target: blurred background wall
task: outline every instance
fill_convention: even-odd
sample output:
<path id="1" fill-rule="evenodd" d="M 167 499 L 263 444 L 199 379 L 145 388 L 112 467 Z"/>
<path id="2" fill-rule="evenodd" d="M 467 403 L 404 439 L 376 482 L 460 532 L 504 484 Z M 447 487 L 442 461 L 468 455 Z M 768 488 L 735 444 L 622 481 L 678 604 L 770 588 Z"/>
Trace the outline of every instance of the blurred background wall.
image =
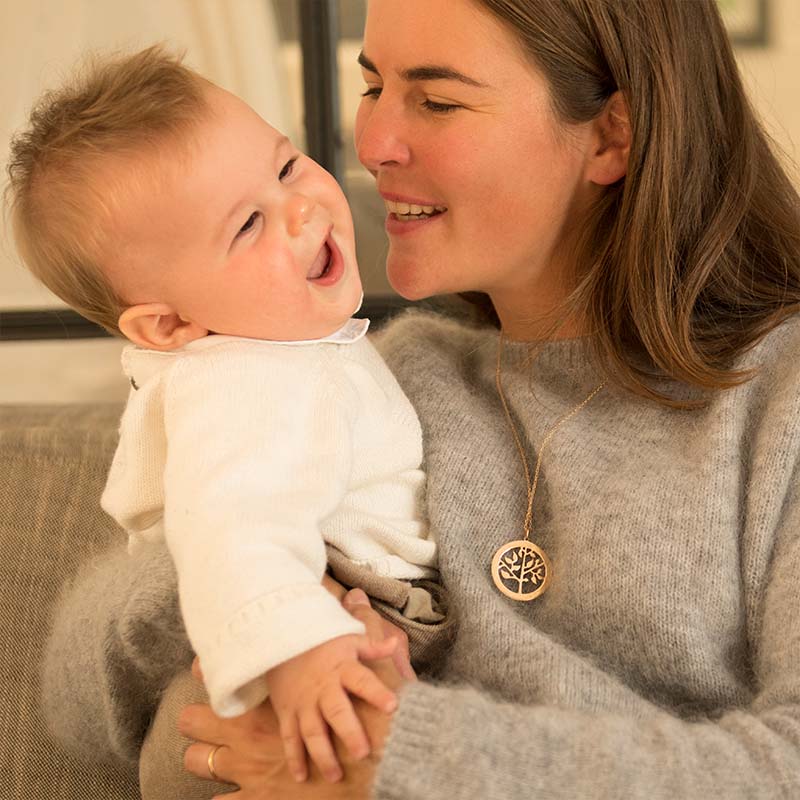
<path id="1" fill-rule="evenodd" d="M 134 50 L 160 40 L 185 53 L 187 62 L 221 86 L 241 96 L 263 116 L 304 146 L 301 48 L 298 35 L 298 0 L 0 0 L 0 162 L 6 163 L 9 137 L 23 125 L 32 102 L 45 87 L 57 85 L 86 50 Z M 59 308 L 61 302 L 35 283 L 21 267 L 7 234 L 0 245 L 0 402 L 91 402 L 124 400 L 128 387 L 119 375 L 118 359 L 121 342 L 108 338 L 41 341 L 2 341 L 4 313 Z M 780 149 L 798 186 L 800 175 L 795 165 L 800 156 L 800 0 L 718 0 L 737 45 L 737 56 L 755 105 Z M 352 145 L 352 123 L 363 86 L 357 61 L 366 0 L 338 0 L 338 30 L 339 103 L 344 149 L 344 186 L 354 212 L 360 265 L 367 295 L 386 295 L 391 292 L 384 275 L 383 206 L 373 189 L 371 178 L 358 163 Z"/>

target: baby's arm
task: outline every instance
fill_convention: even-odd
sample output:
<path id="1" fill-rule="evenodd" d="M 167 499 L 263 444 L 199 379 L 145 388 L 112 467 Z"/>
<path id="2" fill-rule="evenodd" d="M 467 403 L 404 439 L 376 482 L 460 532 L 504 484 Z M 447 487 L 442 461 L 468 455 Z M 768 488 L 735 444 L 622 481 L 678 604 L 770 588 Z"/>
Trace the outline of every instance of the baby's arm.
<path id="1" fill-rule="evenodd" d="M 355 759 L 365 758 L 369 753 L 369 742 L 362 725 L 352 706 L 350 695 L 358 697 L 382 711 L 390 713 L 396 709 L 397 698 L 362 660 L 375 660 L 390 657 L 397 646 L 397 639 L 386 639 L 379 643 L 373 643 L 364 635 L 344 635 L 328 641 L 273 668 L 267 674 L 271 702 L 278 718 L 289 769 L 296 781 L 303 782 L 307 776 L 306 750 L 325 778 L 333 782 L 342 778 L 342 771 L 329 736 L 329 727 L 341 740 Z"/>
<path id="2" fill-rule="evenodd" d="M 351 459 L 351 412 L 323 370 L 316 348 L 295 348 L 287 355 L 235 343 L 192 354 L 174 370 L 164 396 L 168 448 L 164 477 L 166 539 L 178 572 L 181 607 L 189 637 L 202 665 L 212 706 L 220 716 L 236 716 L 260 703 L 268 693 L 265 674 L 269 669 L 338 636 L 363 633 L 363 628 L 320 584 L 326 565 L 326 551 L 318 526 L 337 507 L 346 491 Z"/>

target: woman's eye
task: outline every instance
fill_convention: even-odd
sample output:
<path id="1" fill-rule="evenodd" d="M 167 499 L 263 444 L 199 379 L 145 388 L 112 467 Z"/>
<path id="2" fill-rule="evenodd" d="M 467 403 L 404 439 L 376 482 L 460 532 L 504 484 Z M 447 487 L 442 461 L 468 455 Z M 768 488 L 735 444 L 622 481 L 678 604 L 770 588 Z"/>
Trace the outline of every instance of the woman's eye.
<path id="1" fill-rule="evenodd" d="M 294 157 L 287 162 L 281 170 L 279 174 L 279 180 L 283 180 L 291 174 L 293 170 L 295 162 L 297 161 L 297 157 Z"/>
<path id="2" fill-rule="evenodd" d="M 434 113 L 443 114 L 451 113 L 463 107 L 457 104 L 449 104 L 437 102 L 429 99 L 426 99 L 422 104 L 425 109 Z"/>
<path id="3" fill-rule="evenodd" d="M 248 218 L 244 225 L 239 229 L 238 236 L 246 233 L 253 228 L 259 216 L 259 212 L 253 212 Z"/>
<path id="4" fill-rule="evenodd" d="M 381 93 L 381 87 L 368 87 L 365 91 L 361 93 L 361 97 L 378 97 Z"/>

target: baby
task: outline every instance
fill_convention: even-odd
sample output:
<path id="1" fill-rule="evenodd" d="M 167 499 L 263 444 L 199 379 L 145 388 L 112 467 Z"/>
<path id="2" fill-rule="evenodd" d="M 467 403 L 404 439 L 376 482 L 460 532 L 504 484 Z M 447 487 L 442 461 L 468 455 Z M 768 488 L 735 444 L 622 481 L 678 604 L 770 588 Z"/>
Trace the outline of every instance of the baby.
<path id="1" fill-rule="evenodd" d="M 362 301 L 350 210 L 336 180 L 239 99 L 202 78 L 156 46 L 129 57 L 97 64 L 74 85 L 46 96 L 32 114 L 30 128 L 14 138 L 10 168 L 13 222 L 20 253 L 32 272 L 74 309 L 130 340 L 121 360 L 132 387 L 102 505 L 127 530 L 132 549 L 165 538 L 177 569 L 181 607 L 188 635 L 199 657 L 212 707 L 221 717 L 242 714 L 269 695 L 280 722 L 289 768 L 299 782 L 307 776 L 306 751 L 329 780 L 342 775 L 327 732 L 329 725 L 356 758 L 367 756 L 369 743 L 350 702 L 352 694 L 388 713 L 397 699 L 362 661 L 391 656 L 393 644 L 370 642 L 359 624 L 321 584 L 329 552 L 372 574 L 405 581 L 436 577 L 436 550 L 420 512 L 423 486 L 421 432 L 414 410 L 366 336 L 368 321 L 350 318 Z"/>

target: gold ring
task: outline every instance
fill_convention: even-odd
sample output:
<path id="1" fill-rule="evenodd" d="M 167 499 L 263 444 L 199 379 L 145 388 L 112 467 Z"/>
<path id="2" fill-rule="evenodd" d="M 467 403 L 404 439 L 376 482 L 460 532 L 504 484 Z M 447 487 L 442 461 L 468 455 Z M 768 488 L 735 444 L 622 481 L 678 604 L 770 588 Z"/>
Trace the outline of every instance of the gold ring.
<path id="1" fill-rule="evenodd" d="M 221 780 L 215 769 L 215 757 L 218 751 L 223 745 L 217 745 L 210 750 L 207 759 L 207 767 L 212 780 L 220 782 Z"/>

